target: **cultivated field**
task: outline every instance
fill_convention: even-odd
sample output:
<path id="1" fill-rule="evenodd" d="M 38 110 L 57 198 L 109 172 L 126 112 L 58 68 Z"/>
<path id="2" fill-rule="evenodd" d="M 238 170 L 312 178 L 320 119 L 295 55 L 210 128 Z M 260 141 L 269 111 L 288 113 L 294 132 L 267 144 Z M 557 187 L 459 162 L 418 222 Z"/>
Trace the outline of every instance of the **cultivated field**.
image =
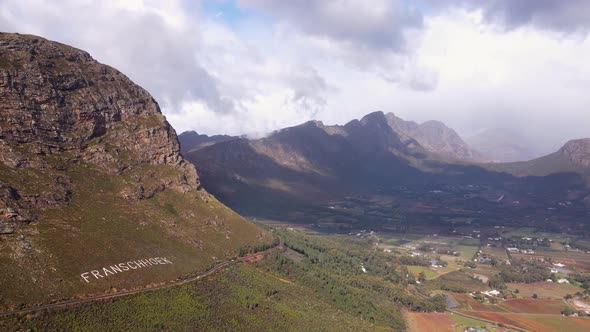
<path id="1" fill-rule="evenodd" d="M 421 313 L 405 311 L 404 315 L 406 322 L 408 331 L 413 332 L 433 331 L 448 332 L 454 332 L 456 323 L 450 316 L 449 313 Z"/>
<path id="2" fill-rule="evenodd" d="M 560 315 L 563 309 L 567 308 L 567 304 L 562 300 L 531 299 L 512 299 L 503 302 L 497 306 L 507 311 L 515 313 L 547 314 L 553 314 Z"/>
<path id="3" fill-rule="evenodd" d="M 572 317 L 566 317 L 558 315 L 544 315 L 489 312 L 484 312 L 473 311 L 465 313 L 471 316 L 482 318 L 509 325 L 537 332 L 550 332 L 561 331 L 565 332 L 576 331 L 586 331 L 590 330 L 590 318 Z"/>
<path id="4" fill-rule="evenodd" d="M 503 262 L 507 260 L 508 258 L 507 254 L 505 249 L 501 247 L 489 247 L 486 246 L 482 247 L 482 254 L 494 257 L 499 261 Z"/>
<path id="5" fill-rule="evenodd" d="M 567 284 L 560 284 L 552 282 L 538 282 L 529 284 L 521 283 L 512 283 L 506 284 L 510 290 L 519 290 L 519 296 L 524 297 L 531 298 L 535 293 L 539 298 L 548 299 L 563 299 L 564 296 L 568 294 L 574 294 L 582 289 L 579 287 Z"/>

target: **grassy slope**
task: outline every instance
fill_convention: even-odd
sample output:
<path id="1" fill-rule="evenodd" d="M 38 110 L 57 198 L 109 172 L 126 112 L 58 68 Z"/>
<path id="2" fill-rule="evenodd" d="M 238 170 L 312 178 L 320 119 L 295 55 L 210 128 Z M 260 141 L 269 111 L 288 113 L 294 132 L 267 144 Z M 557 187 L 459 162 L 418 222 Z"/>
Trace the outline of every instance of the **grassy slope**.
<path id="1" fill-rule="evenodd" d="M 386 330 L 386 328 L 371 324 L 336 308 L 320 298 L 310 289 L 296 284 L 283 282 L 272 277 L 249 265 L 239 265 L 228 268 L 220 274 L 203 281 L 169 289 L 88 305 L 74 309 L 30 317 L 10 317 L 0 321 L 0 330 L 16 330 L 20 328 L 30 328 L 34 330 L 107 331 L 141 330 L 145 331 L 160 330 L 270 330 L 293 331 L 313 330 L 362 331 Z"/>
<path id="2" fill-rule="evenodd" d="M 237 247 L 256 242 L 261 230 L 242 218 L 205 193 L 181 194 L 172 190 L 166 190 L 147 200 L 129 201 L 122 199 L 118 193 L 128 184 L 125 178 L 108 176 L 92 166 L 82 164 L 71 167 L 65 172 L 73 181 L 72 200 L 67 205 L 39 212 L 39 221 L 23 227 L 20 231 L 33 246 L 33 250 L 27 251 L 19 247 L 16 234 L 5 236 L 0 243 L 1 286 L 0 305 L 36 302 L 68 297 L 74 294 L 104 291 L 110 287 L 125 288 L 141 286 L 149 283 L 170 280 L 195 270 L 204 270 L 217 261 L 236 254 Z M 113 275 L 87 284 L 79 277 L 80 273 L 122 262 L 158 256 L 170 258 L 174 264 L 146 268 Z M 47 175 L 28 169 L 21 169 L 17 172 L 6 168 L 0 168 L 0 179 L 9 183 L 27 183 L 31 191 L 44 185 Z M 166 166 L 149 166 L 155 177 L 174 176 L 174 170 Z"/>

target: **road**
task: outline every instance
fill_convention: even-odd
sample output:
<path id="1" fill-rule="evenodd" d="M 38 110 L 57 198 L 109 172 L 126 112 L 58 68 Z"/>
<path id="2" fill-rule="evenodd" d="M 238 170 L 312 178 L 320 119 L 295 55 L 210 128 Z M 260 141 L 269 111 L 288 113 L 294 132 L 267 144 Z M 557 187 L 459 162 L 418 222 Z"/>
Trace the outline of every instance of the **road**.
<path id="1" fill-rule="evenodd" d="M 38 311 L 56 309 L 102 300 L 115 298 L 153 291 L 182 285 L 199 280 L 199 279 L 207 276 L 227 266 L 243 261 L 246 258 L 239 258 L 218 263 L 211 268 L 197 275 L 185 278 L 181 280 L 162 285 L 142 289 L 118 292 L 116 293 L 106 294 L 80 299 L 72 300 L 51 304 L 44 305 L 16 310 L 0 311 L 0 317 L 23 313 L 29 313 Z"/>

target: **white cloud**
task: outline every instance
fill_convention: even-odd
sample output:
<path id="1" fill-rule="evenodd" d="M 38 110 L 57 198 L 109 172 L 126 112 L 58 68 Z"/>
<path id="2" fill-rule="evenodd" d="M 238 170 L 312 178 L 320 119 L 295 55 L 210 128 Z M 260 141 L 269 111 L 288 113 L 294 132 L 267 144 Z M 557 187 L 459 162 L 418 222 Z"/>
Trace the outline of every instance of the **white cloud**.
<path id="1" fill-rule="evenodd" d="M 235 18 L 235 13 L 219 16 L 219 9 L 207 14 L 193 2 L 136 0 L 130 1 L 67 0 L 58 2 L 35 0 L 3 0 L 0 4 L 0 29 L 37 34 L 85 49 L 98 59 L 119 69 L 150 91 L 161 104 L 169 120 L 178 131 L 193 129 L 203 133 L 258 134 L 316 118 L 331 123 L 343 123 L 375 110 L 392 111 L 407 119 L 422 121 L 440 119 L 465 134 L 486 127 L 507 127 L 525 132 L 552 147 L 570 138 L 590 135 L 590 96 L 586 92 L 590 75 L 590 43 L 584 35 L 547 33 L 547 27 L 540 27 L 540 19 L 519 21 L 518 28 L 499 29 L 484 8 L 430 11 L 426 17 L 403 1 L 383 1 L 373 2 L 342 0 L 331 2 L 308 0 L 288 1 L 240 0 L 239 4 L 259 14 Z M 537 17 L 546 9 L 533 7 Z M 465 4 L 459 0 L 446 3 Z"/>

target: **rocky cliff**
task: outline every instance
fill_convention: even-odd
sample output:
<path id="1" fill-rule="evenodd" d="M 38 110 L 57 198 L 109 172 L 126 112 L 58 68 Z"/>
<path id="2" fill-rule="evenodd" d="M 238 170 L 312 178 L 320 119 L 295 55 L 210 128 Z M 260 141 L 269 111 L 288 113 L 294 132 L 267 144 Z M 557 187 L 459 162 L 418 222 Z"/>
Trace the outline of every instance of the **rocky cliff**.
<path id="1" fill-rule="evenodd" d="M 262 238 L 259 230 L 224 206 L 202 189 L 194 166 L 181 157 L 176 133 L 163 116 L 157 103 L 146 90 L 135 84 L 119 71 L 96 61 L 86 52 L 35 36 L 0 33 L 0 248 L 0 261 L 4 270 L 0 273 L 0 284 L 10 286 L 0 291 L 0 302 L 42 300 L 69 295 L 75 292 L 100 291 L 112 286 L 125 287 L 170 279 L 199 267 L 203 268 L 222 257 L 234 254 L 238 246 L 257 241 Z M 174 263 L 165 271 L 146 270 L 135 276 L 116 276 L 107 281 L 100 279 L 91 284 L 80 283 L 78 273 L 123 260 L 148 256 L 168 256 Z M 26 289 L 43 289 L 33 294 Z"/>
<path id="2" fill-rule="evenodd" d="M 0 37 L 0 162 L 10 169 L 24 168 L 50 171 L 58 171 L 68 164 L 87 162 L 102 168 L 110 175 L 120 175 L 142 164 L 169 165 L 178 171 L 177 176 L 157 183 L 146 189 L 142 179 L 137 178 L 136 191 L 128 190 L 122 195 L 126 198 L 142 198 L 146 190 L 150 192 L 147 196 L 170 187 L 181 192 L 197 191 L 199 184 L 195 168 L 181 157 L 175 132 L 162 115 L 158 105 L 148 92 L 136 85 L 117 70 L 97 62 L 86 52 L 37 37 L 2 33 Z M 19 195 L 18 190 L 2 182 L 3 192 L 0 197 L 0 211 L 5 211 L 5 220 L 28 221 L 32 219 L 24 207 L 41 208 L 67 201 L 71 190 L 70 180 L 66 175 L 53 178 L 54 182 L 41 193 Z M 58 157 L 63 164 L 57 165 L 48 161 L 53 156 Z"/>

